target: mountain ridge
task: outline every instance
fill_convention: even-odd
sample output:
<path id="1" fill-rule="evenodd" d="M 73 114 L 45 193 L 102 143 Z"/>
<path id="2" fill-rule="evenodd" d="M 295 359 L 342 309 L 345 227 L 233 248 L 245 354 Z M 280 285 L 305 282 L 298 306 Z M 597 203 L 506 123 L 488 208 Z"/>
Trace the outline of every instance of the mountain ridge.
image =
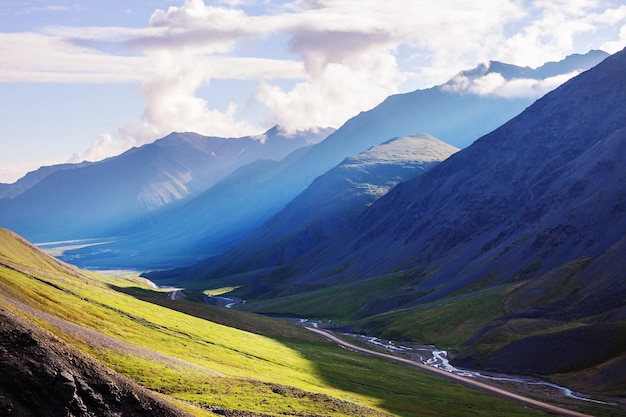
<path id="1" fill-rule="evenodd" d="M 270 130 L 264 141 L 250 137 L 232 139 L 201 136 L 194 133 L 174 133 L 147 145 L 131 149 L 118 156 L 70 170 L 57 170 L 47 175 L 23 193 L 12 198 L 0 200 L 0 213 L 1 225 L 15 230 L 33 241 L 59 240 L 96 237 L 106 235 L 112 230 L 157 208 L 162 207 L 200 193 L 240 166 L 260 158 L 281 159 L 292 151 L 309 143 L 321 140 L 330 131 L 322 129 L 316 133 L 302 132 L 296 135 L 289 135 L 281 129 Z"/>
<path id="2" fill-rule="evenodd" d="M 292 200 L 279 212 L 258 229 L 229 251 L 211 259 L 206 264 L 221 275 L 245 272 L 244 268 L 271 267 L 292 261 L 325 240 L 340 233 L 362 211 L 400 182 L 424 172 L 459 150 L 425 133 L 388 140 L 357 155 L 348 157 L 335 167 L 314 180 L 309 187 Z"/>

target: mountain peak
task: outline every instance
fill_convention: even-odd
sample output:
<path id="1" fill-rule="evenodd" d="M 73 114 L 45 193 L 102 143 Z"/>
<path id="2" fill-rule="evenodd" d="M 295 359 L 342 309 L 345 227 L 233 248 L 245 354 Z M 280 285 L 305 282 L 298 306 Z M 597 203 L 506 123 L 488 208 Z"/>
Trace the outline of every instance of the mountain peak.
<path id="1" fill-rule="evenodd" d="M 538 97 L 554 88 L 569 77 L 576 75 L 596 65 L 610 55 L 604 51 L 592 50 L 585 54 L 572 54 L 557 62 L 548 62 L 536 68 L 522 67 L 493 60 L 482 63 L 473 69 L 462 71 L 440 87 L 443 91 L 462 93 L 469 93 L 479 95 L 526 96 L 531 93 Z"/>
<path id="2" fill-rule="evenodd" d="M 260 135 L 251 136 L 252 139 L 258 140 L 264 143 L 269 139 L 279 138 L 289 140 L 303 136 L 307 136 L 307 144 L 313 144 L 318 143 L 336 130 L 336 129 L 328 127 L 316 127 L 305 129 L 292 130 L 280 125 L 275 125 Z"/>

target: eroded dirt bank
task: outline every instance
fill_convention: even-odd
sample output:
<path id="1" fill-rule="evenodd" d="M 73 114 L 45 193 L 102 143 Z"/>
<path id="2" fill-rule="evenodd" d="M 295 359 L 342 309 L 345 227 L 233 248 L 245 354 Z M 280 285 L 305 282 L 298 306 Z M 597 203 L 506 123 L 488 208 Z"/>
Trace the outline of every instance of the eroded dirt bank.
<path id="1" fill-rule="evenodd" d="M 47 332 L 7 309 L 0 307 L 0 391 L 0 415 L 20 417 L 51 416 L 162 416 L 183 417 L 189 414 L 158 398 L 150 392 L 125 378 L 109 370 Z"/>

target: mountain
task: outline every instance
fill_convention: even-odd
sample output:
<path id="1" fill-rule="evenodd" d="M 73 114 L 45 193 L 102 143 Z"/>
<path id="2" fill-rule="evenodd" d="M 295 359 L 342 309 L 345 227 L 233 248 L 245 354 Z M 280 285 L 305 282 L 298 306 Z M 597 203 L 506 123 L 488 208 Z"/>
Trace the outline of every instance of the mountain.
<path id="1" fill-rule="evenodd" d="M 401 182 L 425 172 L 459 150 L 429 135 L 422 134 L 393 139 L 359 154 L 348 158 L 331 170 L 314 180 L 312 184 L 263 225 L 230 251 L 209 260 L 206 264 L 216 275 L 228 275 L 262 267 L 269 267 L 289 262 L 326 240 L 342 232 L 347 225 L 375 201 Z"/>
<path id="2" fill-rule="evenodd" d="M 34 171 L 28 173 L 17 181 L 11 184 L 0 183 L 0 199 L 5 198 L 13 198 L 25 192 L 44 178 L 56 171 L 68 169 L 78 168 L 92 164 L 91 162 L 84 162 L 75 164 L 69 163 L 42 167 Z"/>
<path id="3" fill-rule="evenodd" d="M 402 311 L 498 290 L 504 292 L 495 317 L 467 339 L 458 358 L 463 364 L 519 373 L 551 374 L 574 373 L 569 377 L 606 382 L 609 377 L 614 388 L 625 382 L 622 377 L 612 376 L 611 369 L 626 369 L 625 309 L 626 233 L 626 169 L 620 160 L 626 152 L 626 53 L 625 49 L 544 96 L 518 116 L 425 173 L 400 184 L 377 201 L 340 235 L 311 251 L 275 275 L 269 274 L 248 283 L 248 291 L 257 297 L 301 294 L 348 283 L 362 284 L 380 276 L 400 283 L 374 295 L 353 310 L 353 318 L 367 318 L 391 311 Z M 271 304 L 266 304 L 263 311 L 273 311 Z"/>
<path id="4" fill-rule="evenodd" d="M 150 263 L 157 261 L 151 268 L 161 268 L 189 264 L 221 253 L 261 226 L 312 183 L 318 177 L 342 162 L 345 158 L 356 155 L 391 138 L 407 136 L 420 132 L 426 132 L 449 143 L 465 146 L 481 135 L 490 131 L 520 112 L 538 96 L 536 91 L 529 89 L 519 98 L 494 95 L 479 95 L 472 92 L 450 87 L 449 83 L 428 89 L 392 96 L 375 108 L 354 117 L 320 143 L 312 146 L 307 152 L 299 153 L 268 171 L 272 175 L 256 174 L 257 178 L 246 179 L 239 175 L 234 176 L 243 184 L 236 185 L 229 179 L 227 183 L 239 193 L 230 192 L 223 187 L 208 191 L 179 208 L 175 207 L 136 226 L 124 225 L 115 235 L 130 235 L 98 250 L 85 249 L 68 253 L 66 260 L 87 267 L 119 267 L 150 268 Z M 549 63 L 535 70 L 492 62 L 491 69 L 479 66 L 474 75 L 462 75 L 469 80 L 495 74 L 496 69 L 505 73 L 499 77 L 508 79 L 514 76 L 537 77 L 547 75 L 570 73 L 575 68 L 584 69 L 606 56 L 603 52 L 594 51 L 582 56 L 573 55 L 557 63 Z"/>
<path id="5" fill-rule="evenodd" d="M 522 111 L 542 94 L 530 89 L 521 89 L 525 92 L 520 96 L 506 96 L 490 94 L 478 95 L 470 89 L 451 88 L 449 83 L 459 76 L 447 83 L 430 88 L 391 96 L 373 109 L 356 115 L 281 174 L 281 186 L 292 188 L 294 196 L 303 190 L 317 177 L 337 165 L 346 157 L 358 154 L 391 138 L 411 135 L 421 132 L 427 133 L 455 147 L 462 148 L 470 144 L 477 138 L 495 129 Z M 536 69 L 521 67 L 493 62 L 488 70 L 482 64 L 467 73 L 475 73 L 475 77 L 465 75 L 469 82 L 487 75 L 501 76 L 504 80 L 515 80 L 523 74 L 525 79 L 534 79 L 546 75 L 553 76 L 586 70 L 604 59 L 609 54 L 599 51 L 592 51 L 584 55 L 572 55 L 559 62 L 549 63 Z"/>
<path id="6" fill-rule="evenodd" d="M 311 148 L 304 146 L 280 161 L 259 160 L 239 168 L 210 188 L 187 202 L 158 210 L 134 222 L 125 223 L 122 228 L 125 234 L 97 245 L 65 251 L 59 258 L 83 268 L 96 269 L 117 269 L 121 268 L 156 269 L 170 268 L 194 263 L 227 250 L 252 231 L 283 206 L 290 196 L 280 194 L 281 188 L 272 189 L 270 179 Z"/>
<path id="7" fill-rule="evenodd" d="M 196 195 L 209 188 L 237 168 L 259 159 L 281 159 L 297 148 L 315 143 L 324 138 L 330 131 L 322 129 L 316 132 L 303 132 L 293 135 L 276 126 L 263 135 L 232 139 L 200 136 L 194 133 L 174 133 L 151 144 L 132 149 L 119 156 L 77 168 L 58 170 L 49 174 L 27 190 L 11 199 L 0 200 L 0 225 L 17 231 L 33 241 L 75 239 L 108 235 L 125 224 L 153 210 Z"/>

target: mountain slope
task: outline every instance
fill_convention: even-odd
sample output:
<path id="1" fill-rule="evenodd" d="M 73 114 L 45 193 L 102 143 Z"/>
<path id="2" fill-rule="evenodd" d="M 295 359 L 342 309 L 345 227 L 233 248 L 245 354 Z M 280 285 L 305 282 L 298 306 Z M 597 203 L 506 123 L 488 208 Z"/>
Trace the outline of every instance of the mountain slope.
<path id="1" fill-rule="evenodd" d="M 104 417 L 144 415 L 148 413 L 153 416 L 192 416 L 171 405 L 134 383 L 97 363 L 92 359 L 24 319 L 0 306 L 0 363 L 3 371 L 0 377 L 0 411 L 3 416 L 36 417 L 46 415 L 96 415 Z"/>
<path id="2" fill-rule="evenodd" d="M 621 238 L 624 227 L 619 211 L 623 204 L 621 169 L 616 159 L 624 149 L 623 87 L 624 77 L 620 75 L 622 55 L 618 54 L 539 100 L 522 114 L 427 173 L 400 185 L 372 206 L 355 225 L 349 236 L 335 245 L 346 247 L 333 258 L 353 258 L 372 259 L 371 263 L 357 262 L 340 275 L 344 277 L 367 271 L 365 276 L 373 276 L 400 267 L 426 266 L 447 256 L 454 260 L 438 271 L 434 281 L 420 285 L 426 290 L 438 289 L 430 296 L 443 295 L 484 275 L 484 268 L 491 269 L 507 262 L 498 281 L 509 279 L 526 263 L 541 260 L 544 270 L 580 256 L 597 256 Z M 300 279 L 305 282 L 325 269 L 337 266 L 323 265 Z M 379 252 L 380 256 L 368 257 L 372 252 Z M 453 276 L 461 272 L 462 282 Z"/>
<path id="3" fill-rule="evenodd" d="M 329 131 L 323 129 L 317 133 L 306 132 L 292 136 L 278 128 L 274 128 L 262 136 L 233 139 L 206 137 L 191 133 L 174 133 L 151 144 L 132 149 L 119 156 L 73 170 L 59 170 L 47 176 L 23 193 L 12 199 L 0 200 L 0 225 L 17 231 L 34 241 L 74 239 L 107 235 L 120 226 L 155 209 L 198 194 L 213 185 L 235 169 L 253 161 L 265 158 L 279 160 L 295 149 L 322 140 Z"/>
<path id="4" fill-rule="evenodd" d="M 365 211 L 342 235 L 305 255 L 275 277 L 270 274 L 252 284 L 269 288 L 267 294 L 293 294 L 382 276 L 394 272 L 403 275 L 402 288 L 392 288 L 369 299 L 354 312 L 360 317 L 423 305 L 429 302 L 507 285 L 514 287 L 501 306 L 503 315 L 475 335 L 464 347 L 464 363 L 496 368 L 519 372 L 556 373 L 606 368 L 615 360 L 623 370 L 626 343 L 611 336 L 624 325 L 624 312 L 626 259 L 622 256 L 626 234 L 626 183 L 626 169 L 620 160 L 626 152 L 626 49 L 549 93 L 517 117 L 424 174 L 400 184 Z M 549 353 L 555 344 L 578 346 L 582 354 L 556 362 Z M 612 348 L 601 350 L 577 342 L 586 332 Z M 611 385 L 618 388 L 625 380 L 619 379 Z M 270 303 L 262 310 L 273 311 Z"/>
<path id="5" fill-rule="evenodd" d="M 258 268 L 279 265 L 291 261 L 329 238 L 338 234 L 365 209 L 400 182 L 421 174 L 453 154 L 457 149 L 429 135 L 422 134 L 393 139 L 355 156 L 346 158 L 342 163 L 316 179 L 313 183 L 266 223 L 233 249 L 207 262 L 211 269 L 204 274 L 221 276 Z"/>
<path id="6" fill-rule="evenodd" d="M 71 164 L 72 163 L 65 164 L 61 164 L 50 166 L 45 166 L 28 173 L 17 181 L 11 184 L 0 183 L 0 199 L 5 198 L 13 198 L 21 194 L 29 189 L 47 176 L 57 171 L 67 169 L 78 168 L 92 164 L 92 162 L 81 162 L 83 163 Z"/>

